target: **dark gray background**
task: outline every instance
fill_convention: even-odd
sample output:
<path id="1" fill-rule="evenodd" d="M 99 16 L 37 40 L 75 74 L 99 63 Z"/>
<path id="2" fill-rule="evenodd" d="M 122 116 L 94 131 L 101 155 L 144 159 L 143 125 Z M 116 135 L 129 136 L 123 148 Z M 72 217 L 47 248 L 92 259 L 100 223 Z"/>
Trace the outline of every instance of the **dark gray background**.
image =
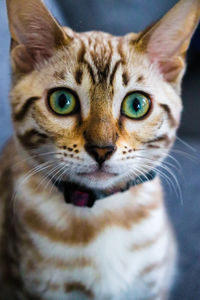
<path id="1" fill-rule="evenodd" d="M 200 140 L 199 136 L 200 128 L 200 28 L 198 28 L 192 42 L 188 56 L 188 70 L 183 83 L 183 95 L 184 109 L 181 127 L 179 131 L 179 136 L 191 146 L 189 146 L 178 139 L 171 154 L 180 162 L 181 168 L 176 166 L 172 160 L 168 159 L 177 169 L 172 169 L 179 182 L 182 196 L 177 195 L 178 187 L 174 181 L 174 187 L 171 191 L 165 180 L 166 205 L 175 230 L 180 249 L 179 264 L 179 271 L 171 299 L 174 300 L 200 300 L 200 153 Z M 132 31 L 137 32 L 143 29 L 152 22 L 159 18 L 178 1 L 174 0 L 85 0 L 46 0 L 45 2 L 62 25 L 70 25 L 75 31 L 99 30 L 106 31 L 118 35 L 125 34 Z M 12 130 L 8 97 L 10 68 L 9 70 L 9 36 L 7 24 L 5 4 L 4 0 L 0 0 L 0 148 L 11 134 Z"/>

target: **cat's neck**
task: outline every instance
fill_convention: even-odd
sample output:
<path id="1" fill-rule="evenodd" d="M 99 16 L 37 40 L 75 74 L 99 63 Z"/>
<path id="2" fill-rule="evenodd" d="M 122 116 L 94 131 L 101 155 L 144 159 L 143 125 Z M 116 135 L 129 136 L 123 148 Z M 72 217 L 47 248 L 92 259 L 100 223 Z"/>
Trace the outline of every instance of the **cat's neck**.
<path id="1" fill-rule="evenodd" d="M 143 184 L 145 182 L 153 180 L 156 176 L 156 172 L 153 170 L 141 176 L 136 177 L 132 179 L 127 182 L 118 184 L 114 187 L 102 190 L 92 189 L 73 183 L 64 181 L 53 181 L 53 183 L 63 195 L 66 203 L 72 204 L 72 205 L 80 207 L 93 207 L 96 201 L 103 199 L 109 196 L 127 191 L 132 187 Z"/>

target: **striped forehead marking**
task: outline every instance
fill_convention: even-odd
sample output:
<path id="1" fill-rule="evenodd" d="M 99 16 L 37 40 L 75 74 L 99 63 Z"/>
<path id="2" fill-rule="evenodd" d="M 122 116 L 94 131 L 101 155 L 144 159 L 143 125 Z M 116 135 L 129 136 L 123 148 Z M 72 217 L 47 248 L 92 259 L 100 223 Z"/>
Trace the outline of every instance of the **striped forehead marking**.
<path id="1" fill-rule="evenodd" d="M 105 38 L 97 35 L 93 37 L 89 37 L 85 40 L 81 39 L 80 42 L 80 48 L 78 52 L 78 56 L 77 60 L 80 65 L 76 70 L 75 74 L 75 78 L 76 82 L 80 85 L 83 77 L 83 73 L 81 68 L 81 64 L 85 65 L 90 76 L 93 84 L 103 84 L 108 83 L 113 86 L 114 79 L 117 71 L 120 65 L 125 65 L 125 55 L 122 49 L 123 39 L 119 39 L 116 49 L 115 50 L 111 39 Z M 122 81 L 124 86 L 128 85 L 129 79 L 128 72 L 125 70 L 122 75 Z M 118 54 L 118 60 L 114 64 L 111 70 L 112 61 L 114 52 Z M 87 54 L 89 54 L 90 62 L 86 57 Z"/>

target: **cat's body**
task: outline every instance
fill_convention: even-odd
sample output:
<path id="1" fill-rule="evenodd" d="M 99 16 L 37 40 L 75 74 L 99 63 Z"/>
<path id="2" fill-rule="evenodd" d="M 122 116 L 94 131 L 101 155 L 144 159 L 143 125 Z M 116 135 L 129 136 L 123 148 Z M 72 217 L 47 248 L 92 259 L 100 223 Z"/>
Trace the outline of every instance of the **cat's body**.
<path id="1" fill-rule="evenodd" d="M 73 300 L 83 299 L 108 300 L 124 300 L 131 296 L 131 300 L 166 300 L 174 274 L 176 255 L 176 246 L 164 207 L 162 189 L 158 176 L 154 179 L 120 192 L 126 183 L 140 175 L 147 177 L 147 173 L 155 169 L 167 154 L 174 141 L 181 114 L 180 83 L 184 70 L 184 57 L 186 48 L 199 16 L 199 0 L 193 0 L 190 4 L 184 0 L 156 26 L 142 34 L 131 34 L 121 38 L 98 32 L 78 34 L 68 29 L 62 29 L 46 10 L 39 0 L 8 0 L 8 10 L 13 43 L 11 52 L 14 75 L 11 98 L 15 135 L 5 150 L 1 160 L 0 183 L 0 284 L 1 290 L 0 299 Z M 78 192 L 89 195 L 94 190 L 110 192 L 110 196 L 96 201 L 92 207 L 83 207 L 67 203 L 66 195 L 58 186 L 60 181 L 77 183 L 77 191 L 71 188 L 70 193 L 74 195 Z M 185 36 L 177 46 L 177 40 L 180 35 L 179 30 L 170 31 L 171 37 L 175 44 L 169 52 L 164 37 L 163 48 L 161 34 L 171 23 L 173 15 L 179 15 L 177 27 L 185 21 L 187 27 L 182 34 Z M 130 111 L 128 104 L 136 93 L 137 103 L 135 111 Z M 144 110 L 142 117 L 138 118 L 136 114 L 142 106 Z M 58 102 L 54 101 L 60 90 L 63 90 Z M 67 95 L 68 105 L 62 99 Z M 144 105 L 137 106 L 140 99 Z M 68 110 L 63 117 L 63 108 Z"/>
<path id="2" fill-rule="evenodd" d="M 167 291 L 171 282 L 171 276 L 174 271 L 175 246 L 163 205 L 161 187 L 158 178 L 125 192 L 100 201 L 91 209 L 74 207 L 65 203 L 62 194 L 53 189 L 49 198 L 49 190 L 36 189 L 42 179 L 37 174 L 28 183 L 23 186 L 15 200 L 14 211 L 15 220 L 14 227 L 17 233 L 9 232 L 9 236 L 4 239 L 7 254 L 11 255 L 13 260 L 9 257 L 1 263 L 7 272 L 14 271 L 8 274 L 7 283 L 10 289 L 9 277 L 13 277 L 14 282 L 18 284 L 15 288 L 20 295 L 34 295 L 36 299 L 100 299 L 127 299 L 127 295 L 133 295 L 133 299 L 165 299 L 164 295 Z M 1 179 L 2 185 L 7 186 L 7 197 L 10 198 L 13 190 L 17 190 L 27 170 L 25 166 L 17 163 L 21 158 L 11 149 L 14 145 L 10 143 L 5 153 L 7 158 L 12 151 L 11 158 L 17 165 L 8 176 L 8 166 L 3 176 L 6 180 Z M 13 216 L 8 216 L 7 231 L 13 220 Z M 23 279 L 24 285 L 23 289 L 19 279 Z M 26 296 L 22 297 L 18 299 L 30 299 Z M 15 178 L 14 187 L 11 178 Z M 9 206 L 9 201 L 4 205 Z M 17 239 L 12 237 L 16 235 Z"/>

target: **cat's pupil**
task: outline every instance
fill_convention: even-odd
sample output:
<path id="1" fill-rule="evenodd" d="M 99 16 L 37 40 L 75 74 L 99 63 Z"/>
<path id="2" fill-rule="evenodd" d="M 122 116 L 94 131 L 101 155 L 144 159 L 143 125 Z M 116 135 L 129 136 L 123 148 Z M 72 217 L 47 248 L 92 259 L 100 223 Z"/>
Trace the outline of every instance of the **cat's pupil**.
<path id="1" fill-rule="evenodd" d="M 69 100 L 67 98 L 65 94 L 61 94 L 59 97 L 58 102 L 58 104 L 60 108 L 63 108 L 67 105 L 65 104 L 69 104 Z"/>
<path id="2" fill-rule="evenodd" d="M 140 100 L 136 98 L 133 103 L 133 107 L 136 112 L 137 112 L 141 109 L 141 105 Z"/>

